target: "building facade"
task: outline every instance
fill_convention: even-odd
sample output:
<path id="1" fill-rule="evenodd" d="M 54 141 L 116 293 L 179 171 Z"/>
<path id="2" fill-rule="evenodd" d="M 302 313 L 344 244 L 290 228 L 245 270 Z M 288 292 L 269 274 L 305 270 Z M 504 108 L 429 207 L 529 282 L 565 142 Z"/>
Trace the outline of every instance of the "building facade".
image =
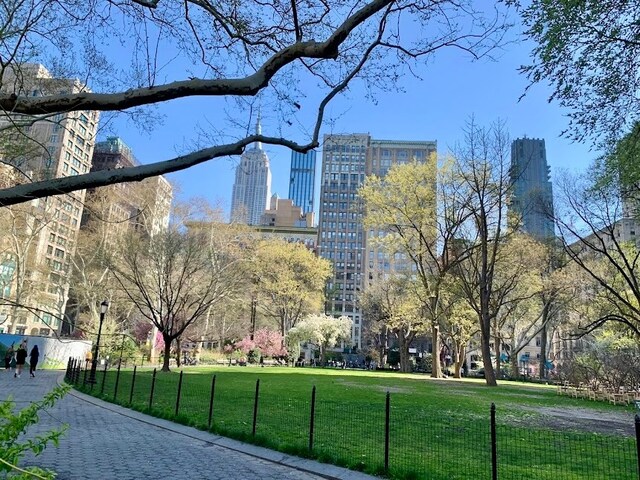
<path id="1" fill-rule="evenodd" d="M 366 286 L 369 267 L 376 268 L 373 261 L 369 262 L 367 243 L 367 233 L 363 227 L 363 207 L 357 193 L 367 174 L 384 176 L 392 165 L 418 159 L 427 160 L 436 150 L 436 142 L 374 140 L 367 134 L 352 134 L 348 135 L 325 135 L 324 139 L 318 232 L 318 254 L 334 264 L 334 275 L 327 285 L 328 296 L 325 308 L 326 313 L 335 316 L 349 316 L 352 320 L 352 346 L 361 349 L 366 342 L 363 337 L 363 319 L 359 296 Z"/>
<path id="2" fill-rule="evenodd" d="M 68 194 L 35 200 L 2 210 L 0 221 L 3 225 L 1 234 L 3 283 L 2 294 L 3 301 L 0 307 L 0 332 L 17 334 L 48 335 L 59 329 L 68 298 L 71 259 L 74 255 L 85 198 L 85 189 Z M 33 117 L 5 114 L 0 117 L 0 125 L 4 126 L 11 123 L 14 127 L 3 131 L 3 161 L 29 175 L 33 181 L 87 173 L 90 169 L 99 117 L 98 111 L 79 111 L 58 114 L 34 121 Z M 37 64 L 22 64 L 18 72 L 6 71 L 2 80 L 2 92 L 26 96 L 40 96 L 66 92 L 76 93 L 89 90 L 76 79 L 54 78 L 44 66 Z"/>
<path id="3" fill-rule="evenodd" d="M 271 193 L 271 175 L 269 159 L 260 142 L 256 142 L 252 148 L 246 150 L 241 156 L 240 163 L 236 169 L 235 180 L 232 192 L 231 221 L 251 225 L 260 225 L 262 216 L 267 208 Z M 258 116 L 255 133 L 260 134 L 261 130 L 260 116 Z"/>
<path id="4" fill-rule="evenodd" d="M 316 151 L 312 150 L 304 154 L 299 152 L 291 151 L 290 181 L 289 190 L 289 198 L 293 200 L 294 204 L 300 207 L 303 214 L 309 213 L 314 211 L 314 193 L 316 165 Z"/>
<path id="5" fill-rule="evenodd" d="M 550 169 L 547 163 L 544 139 L 535 139 L 523 138 L 514 140 L 511 147 L 511 178 L 513 189 L 510 207 L 511 212 L 518 216 L 523 231 L 539 240 L 554 239 L 555 235 L 553 216 L 553 194 L 550 176 Z"/>
<path id="6" fill-rule="evenodd" d="M 164 176 L 157 176 L 133 183 L 122 183 L 101 188 L 101 192 L 110 192 L 113 200 L 108 206 L 108 218 L 114 229 L 125 230 L 132 225 L 137 230 L 141 230 L 152 236 L 168 228 L 173 192 L 172 186 Z M 131 149 L 118 137 L 109 137 L 104 141 L 96 143 L 92 163 L 91 171 L 133 167 L 139 164 Z M 88 200 L 99 192 L 91 189 L 88 193 Z M 88 211 L 83 220 L 83 225 L 91 218 Z"/>
<path id="7" fill-rule="evenodd" d="M 301 207 L 297 206 L 291 199 L 281 199 L 275 194 L 271 197 L 269 207 L 262 216 L 261 225 L 265 226 L 286 227 L 293 227 L 312 228 L 314 225 L 314 212 L 303 213 Z"/>

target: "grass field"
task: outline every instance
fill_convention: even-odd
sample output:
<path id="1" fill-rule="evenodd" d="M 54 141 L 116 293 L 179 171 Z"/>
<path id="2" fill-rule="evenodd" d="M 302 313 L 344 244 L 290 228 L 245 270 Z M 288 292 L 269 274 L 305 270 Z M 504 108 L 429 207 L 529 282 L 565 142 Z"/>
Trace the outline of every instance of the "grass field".
<path id="1" fill-rule="evenodd" d="M 384 473 L 385 417 L 385 395 L 390 391 L 389 470 L 386 475 L 393 478 L 458 479 L 490 479 L 491 473 L 490 404 L 496 405 L 498 475 L 500 479 L 595 479 L 638 479 L 635 439 L 618 433 L 596 434 L 590 431 L 570 430 L 548 423 L 538 411 L 541 407 L 567 409 L 568 417 L 577 408 L 589 408 L 596 416 L 625 411 L 623 407 L 556 396 L 554 387 L 505 382 L 498 388 L 487 388 L 481 380 L 433 380 L 420 375 L 323 369 L 221 367 L 185 369 L 178 416 L 175 412 L 179 373 L 157 373 L 152 406 L 149 410 L 152 371 L 138 370 L 132 390 L 133 371 L 122 370 L 115 393 L 116 371 L 107 371 L 101 396 L 103 373 L 98 374 L 92 394 L 139 410 L 200 428 L 207 429 L 212 377 L 216 377 L 211 431 L 224 435 L 264 445 L 274 449 L 377 474 Z M 316 385 L 315 424 L 313 450 L 309 452 L 309 434 L 311 390 Z M 256 435 L 252 435 L 256 379 L 260 380 Z"/>

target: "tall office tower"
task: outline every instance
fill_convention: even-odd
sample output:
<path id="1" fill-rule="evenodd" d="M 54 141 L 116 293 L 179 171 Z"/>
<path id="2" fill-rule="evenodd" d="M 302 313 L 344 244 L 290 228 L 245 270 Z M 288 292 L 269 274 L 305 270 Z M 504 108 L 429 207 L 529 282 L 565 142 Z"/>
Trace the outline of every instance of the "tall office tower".
<path id="1" fill-rule="evenodd" d="M 511 180 L 513 184 L 513 192 L 510 207 L 513 213 L 520 217 L 523 231 L 540 240 L 550 239 L 555 236 L 553 216 L 553 198 L 552 185 L 550 179 L 550 170 L 546 159 L 545 140 L 523 138 L 514 140 L 511 147 Z"/>
<path id="2" fill-rule="evenodd" d="M 328 300 L 325 308 L 327 313 L 335 316 L 344 315 L 353 319 L 352 344 L 359 349 L 363 347 L 363 335 L 362 314 L 358 296 L 366 286 L 368 263 L 374 268 L 373 262 L 368 262 L 367 234 L 362 225 L 363 209 L 356 192 L 368 174 L 385 175 L 392 164 L 405 163 L 413 159 L 424 161 L 436 150 L 436 142 L 413 142 L 374 140 L 367 134 L 325 135 L 324 140 L 318 236 L 318 254 L 334 263 L 334 275 L 327 286 L 331 296 Z"/>
<path id="3" fill-rule="evenodd" d="M 271 174 L 268 156 L 262 148 L 261 142 L 256 142 L 252 148 L 247 150 L 242 154 L 240 163 L 236 169 L 235 180 L 232 193 L 231 221 L 253 225 L 260 225 L 261 218 L 268 206 L 271 195 Z M 256 133 L 261 134 L 261 123 L 259 113 L 256 125 Z"/>
<path id="4" fill-rule="evenodd" d="M 70 263 L 75 251 L 86 191 L 80 190 L 69 194 L 35 200 L 4 209 L 0 213 L 2 254 L 0 269 L 2 273 L 0 295 L 4 300 L 0 306 L 0 331 L 15 334 L 49 335 L 59 328 L 68 298 Z M 0 127 L 12 123 L 12 128 L 3 131 L 3 162 L 16 168 L 15 182 L 23 181 L 24 173 L 36 180 L 75 175 L 88 172 L 90 168 L 99 113 L 88 110 L 58 114 L 44 119 L 6 113 L 0 114 Z M 54 78 L 44 66 L 37 64 L 22 64 L 17 72 L 5 71 L 2 80 L 2 92 L 24 96 L 40 96 L 60 93 L 89 91 L 79 80 Z"/>
<path id="5" fill-rule="evenodd" d="M 384 177 L 391 166 L 403 164 L 410 162 L 424 163 L 433 162 L 433 188 L 436 189 L 436 165 L 437 141 L 405 141 L 383 140 L 371 140 L 367 171 L 367 175 L 375 175 L 379 177 Z M 366 249 L 367 260 L 366 269 L 366 278 L 370 281 L 376 278 L 385 277 L 395 273 L 404 273 L 413 271 L 413 265 L 404 253 L 398 253 L 394 255 L 390 255 L 379 248 L 371 241 L 374 237 L 385 236 L 385 231 L 377 232 L 369 231 Z M 437 232 L 433 232 L 434 239 Z"/>
<path id="6" fill-rule="evenodd" d="M 289 194 L 289 199 L 293 200 L 294 204 L 301 208 L 303 214 L 309 213 L 314 211 L 314 191 L 316 163 L 316 151 L 312 150 L 304 154 L 293 151 L 291 153 L 291 164 Z"/>

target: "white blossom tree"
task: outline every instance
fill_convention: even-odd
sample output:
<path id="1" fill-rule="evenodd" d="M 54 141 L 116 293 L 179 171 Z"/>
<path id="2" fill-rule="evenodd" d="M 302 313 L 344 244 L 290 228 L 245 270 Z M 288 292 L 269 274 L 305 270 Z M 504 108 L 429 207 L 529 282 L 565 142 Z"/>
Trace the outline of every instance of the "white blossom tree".
<path id="1" fill-rule="evenodd" d="M 326 350 L 335 346 L 341 341 L 347 340 L 351 337 L 352 320 L 345 316 L 337 318 L 326 315 L 320 315 L 314 314 L 308 316 L 297 325 L 289 330 L 287 337 L 288 344 L 297 347 L 301 343 L 310 343 L 316 345 L 320 351 L 320 362 L 324 366 Z"/>

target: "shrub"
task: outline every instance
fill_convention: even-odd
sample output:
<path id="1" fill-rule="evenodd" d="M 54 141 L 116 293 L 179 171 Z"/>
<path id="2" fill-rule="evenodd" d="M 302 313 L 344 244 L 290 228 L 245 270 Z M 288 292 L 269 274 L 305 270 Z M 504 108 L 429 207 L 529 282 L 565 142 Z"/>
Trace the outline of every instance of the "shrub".
<path id="1" fill-rule="evenodd" d="M 3 475 L 16 479 L 26 479 L 39 478 L 51 479 L 55 478 L 55 472 L 37 467 L 19 467 L 20 460 L 27 451 L 31 451 L 38 456 L 47 446 L 50 442 L 57 446 L 60 438 L 66 432 L 67 426 L 37 436 L 31 439 L 25 439 L 21 438 L 28 428 L 38 423 L 39 419 L 39 413 L 44 409 L 53 406 L 55 402 L 64 396 L 70 388 L 67 384 L 56 388 L 49 392 L 40 402 L 33 402 L 22 410 L 14 413 L 15 402 L 11 399 L 4 400 L 0 404 L 0 472 L 9 472 Z"/>

